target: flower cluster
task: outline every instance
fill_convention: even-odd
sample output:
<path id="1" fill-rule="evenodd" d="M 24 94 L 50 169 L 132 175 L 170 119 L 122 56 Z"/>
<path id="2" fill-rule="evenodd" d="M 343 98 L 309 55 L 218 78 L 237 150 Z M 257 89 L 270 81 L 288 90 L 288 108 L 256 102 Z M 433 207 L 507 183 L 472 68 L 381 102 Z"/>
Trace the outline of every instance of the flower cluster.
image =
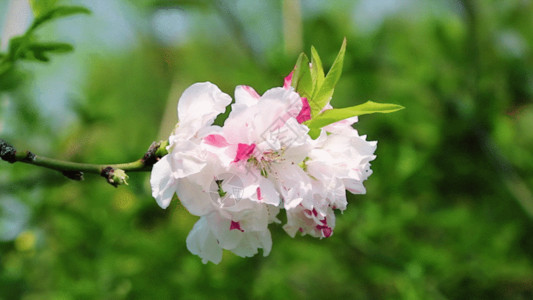
<path id="1" fill-rule="evenodd" d="M 292 73 L 286 77 L 282 87 L 273 88 L 260 95 L 250 86 L 237 86 L 231 111 L 222 127 L 213 124 L 216 117 L 225 111 L 232 101 L 231 97 L 209 82 L 195 84 L 185 90 L 178 103 L 178 125 L 169 139 L 168 154 L 154 165 L 151 178 L 152 194 L 162 208 L 168 207 L 175 193 L 190 213 L 200 217 L 187 238 L 187 247 L 193 253 L 199 255 L 204 263 L 208 261 L 219 263 L 224 249 L 244 257 L 256 255 L 260 247 L 266 257 L 271 250 L 272 242 L 268 226 L 272 223 L 281 223 L 277 216 L 281 209 L 285 209 L 287 222 L 282 227 L 293 238 L 298 232 L 320 238 L 331 237 L 335 226 L 335 210 L 343 211 L 347 208 L 346 190 L 357 195 L 366 193 L 363 183 L 371 174 L 370 161 L 375 159 L 376 142 L 366 141 L 366 136 L 360 136 L 352 126 L 359 115 L 375 113 L 389 113 L 404 108 L 398 105 L 376 103 L 371 101 L 351 107 L 335 109 L 330 104 L 334 88 L 341 74 L 346 42 L 345 40 L 331 68 L 326 75 L 316 51 L 313 47 L 311 61 L 302 52 Z"/>
<path id="2" fill-rule="evenodd" d="M 281 222 L 276 217 L 282 208 L 286 210 L 287 222 L 282 228 L 293 238 L 297 232 L 321 238 L 332 236 L 335 225 L 334 210 L 344 211 L 347 205 L 345 190 L 358 194 L 366 193 L 362 182 L 371 174 L 370 163 L 375 157 L 376 142 L 366 141 L 366 136 L 360 136 L 352 126 L 357 120 L 355 116 L 323 127 L 315 140 L 308 134 L 309 128 L 303 123 L 311 118 L 311 109 L 307 99 L 301 97 L 291 86 L 291 74 L 282 87 L 273 88 L 260 95 L 250 86 L 238 86 L 235 90 L 235 103 L 231 105 L 231 112 L 222 127 L 213 125 L 214 120 L 218 114 L 223 113 L 231 102 L 231 97 L 221 91 L 213 84 L 208 82 L 195 84 L 185 90 L 178 103 L 179 124 L 169 139 L 168 154 L 154 165 L 151 178 L 153 195 L 162 208 L 167 208 L 175 192 L 190 213 L 201 217 L 187 237 L 187 247 L 193 253 L 199 255 L 204 263 L 208 261 L 220 263 L 223 248 L 243 257 L 255 255 L 261 247 L 265 256 L 269 254 L 272 244 L 268 224 Z"/>

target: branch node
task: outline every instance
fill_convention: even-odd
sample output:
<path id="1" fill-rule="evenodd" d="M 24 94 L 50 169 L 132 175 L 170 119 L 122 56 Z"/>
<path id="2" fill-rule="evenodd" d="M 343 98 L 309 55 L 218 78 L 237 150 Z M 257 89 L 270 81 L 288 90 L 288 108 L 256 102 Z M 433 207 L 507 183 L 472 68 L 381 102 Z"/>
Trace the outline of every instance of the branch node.
<path id="1" fill-rule="evenodd" d="M 100 174 L 102 177 L 106 178 L 107 182 L 112 185 L 116 188 L 118 185 L 117 183 L 113 182 L 112 178 L 114 171 L 113 167 L 109 166 L 103 169 L 102 170 Z"/>
<path id="2" fill-rule="evenodd" d="M 103 169 L 102 168 L 101 175 L 102 177 L 106 178 L 107 182 L 113 186 L 118 188 L 118 185 L 124 184 L 128 185 L 127 180 L 129 177 L 124 170 L 120 169 L 114 169 L 113 167 L 109 166 Z"/>
<path id="3" fill-rule="evenodd" d="M 83 176 L 83 172 L 79 171 L 62 171 L 61 173 L 68 178 L 77 181 L 81 181 L 84 179 Z"/>
<path id="4" fill-rule="evenodd" d="M 30 163 L 34 161 L 36 156 L 35 154 L 29 151 L 27 151 L 26 155 L 21 161 Z"/>
<path id="5" fill-rule="evenodd" d="M 16 162 L 16 158 L 15 153 L 16 155 L 16 150 L 12 145 L 8 144 L 5 140 L 1 139 L 0 140 L 0 158 L 10 163 L 12 163 Z"/>
<path id="6" fill-rule="evenodd" d="M 165 155 L 168 153 L 166 149 L 168 145 L 168 141 L 160 141 L 158 142 L 153 142 L 150 146 L 146 153 L 144 155 L 141 160 L 144 166 L 152 166 L 158 161 Z"/>

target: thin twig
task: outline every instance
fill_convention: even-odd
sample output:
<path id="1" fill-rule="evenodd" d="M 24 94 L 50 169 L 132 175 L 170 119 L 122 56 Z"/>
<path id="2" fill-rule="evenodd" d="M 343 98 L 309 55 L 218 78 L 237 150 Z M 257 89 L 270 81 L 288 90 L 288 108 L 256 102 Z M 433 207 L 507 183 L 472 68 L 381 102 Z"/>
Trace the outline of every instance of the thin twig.
<path id="1" fill-rule="evenodd" d="M 57 159 L 40 156 L 28 151 L 18 151 L 11 145 L 0 138 L 0 158 L 10 163 L 19 162 L 38 166 L 59 171 L 64 175 L 73 180 L 83 180 L 83 173 L 90 173 L 99 174 L 106 178 L 109 183 L 115 186 L 126 183 L 127 176 L 124 172 L 136 172 L 151 171 L 152 167 L 162 156 L 166 155 L 166 142 L 162 141 L 157 143 L 153 143 L 143 157 L 133 162 L 114 164 L 94 164 L 70 162 Z"/>

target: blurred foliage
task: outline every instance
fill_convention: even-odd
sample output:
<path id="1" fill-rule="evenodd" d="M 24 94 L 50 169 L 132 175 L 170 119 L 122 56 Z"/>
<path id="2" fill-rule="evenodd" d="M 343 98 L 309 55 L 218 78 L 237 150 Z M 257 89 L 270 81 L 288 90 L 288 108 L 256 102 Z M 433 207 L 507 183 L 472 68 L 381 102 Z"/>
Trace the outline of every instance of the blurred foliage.
<path id="1" fill-rule="evenodd" d="M 38 41 L 35 31 L 47 23 L 56 19 L 82 13 L 88 14 L 91 12 L 84 7 L 76 6 L 60 6 L 51 8 L 41 13 L 44 8 L 42 3 L 36 10 L 36 17 L 30 27 L 24 35 L 14 37 L 9 40 L 9 47 L 6 53 L 0 52 L 0 91 L 13 89 L 21 81 L 15 65 L 17 61 L 26 60 L 34 60 L 44 62 L 50 61 L 49 55 L 52 53 L 64 53 L 72 51 L 73 47 L 69 43 L 55 42 L 46 42 Z"/>
<path id="2" fill-rule="evenodd" d="M 373 30 L 365 31 L 354 25 L 353 13 L 363 1 L 334 1 L 313 7 L 302 0 L 305 50 L 313 44 L 321 55 L 325 70 L 330 68 L 344 35 L 348 38 L 343 74 L 334 93 L 334 107 L 347 107 L 371 100 L 404 105 L 406 109 L 396 114 L 362 116 L 356 126 L 360 133 L 379 141 L 373 174 L 366 184 L 368 195 L 351 196 L 348 210 L 338 217 L 334 236 L 323 241 L 301 236 L 291 240 L 278 226 L 273 226 L 273 249 L 270 256 L 244 259 L 227 252 L 220 265 L 205 265 L 186 250 L 185 239 L 196 219 L 177 203 L 162 211 L 151 197 L 147 174 L 130 174 L 130 186 L 113 189 L 102 178 L 87 176 L 86 182 L 71 182 L 54 172 L 20 164 L 0 163 L 0 299 L 235 299 L 323 299 L 340 298 L 369 299 L 533 299 L 532 189 L 533 183 L 533 54 L 533 1 L 427 1 L 447 7 L 435 13 L 425 6 L 389 14 Z M 134 25 L 138 39 L 134 46 L 89 57 L 76 56 L 76 60 L 87 61 L 81 96 L 72 98 L 68 110 L 78 117 L 61 130 L 52 129 L 52 119 L 39 108 L 47 105 L 31 94 L 33 76 L 22 78 L 18 88 L 10 92 L 8 133 L 1 135 L 17 146 L 37 148 L 44 155 L 85 162 L 119 162 L 137 159 L 152 141 L 168 133 L 175 123 L 175 104 L 181 91 L 193 82 L 210 80 L 230 95 L 237 84 L 249 84 L 261 92 L 280 84 L 297 59 L 283 54 L 282 36 L 273 44 L 257 48 L 252 37 L 262 36 L 262 28 L 241 15 L 246 2 L 213 1 L 143 1 L 123 2 L 144 18 L 151 18 L 162 9 L 176 9 L 193 20 L 187 40 L 176 45 L 161 42 L 155 33 L 139 24 Z M 273 0 L 270 14 L 257 12 L 256 19 L 277 20 L 281 5 Z M 227 15 L 240 17 L 229 22 Z"/>

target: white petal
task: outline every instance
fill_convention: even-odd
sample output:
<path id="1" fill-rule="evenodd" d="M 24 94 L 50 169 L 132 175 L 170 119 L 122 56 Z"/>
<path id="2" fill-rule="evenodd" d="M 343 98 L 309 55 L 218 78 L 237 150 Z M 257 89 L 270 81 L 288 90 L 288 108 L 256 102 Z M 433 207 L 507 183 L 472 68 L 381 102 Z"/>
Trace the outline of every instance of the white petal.
<path id="1" fill-rule="evenodd" d="M 193 154 L 187 153 L 175 153 L 170 161 L 173 172 L 172 173 L 175 179 L 186 177 L 199 172 L 205 167 L 207 163 L 202 159 Z"/>
<path id="2" fill-rule="evenodd" d="M 186 178 L 182 178 L 184 179 L 179 179 L 177 183 L 176 192 L 180 201 L 191 214 L 199 216 L 202 216 L 207 214 L 214 210 L 213 203 L 212 201 L 214 201 L 209 191 L 204 191 L 201 186 L 192 182 Z"/>
<path id="3" fill-rule="evenodd" d="M 178 140 L 176 144 L 168 155 L 169 162 L 174 178 L 181 178 L 186 177 L 199 172 L 205 167 L 206 163 L 206 156 L 198 144 L 194 142 L 189 139 L 183 140 Z"/>
<path id="4" fill-rule="evenodd" d="M 229 219 L 216 212 L 210 214 L 206 217 L 207 223 L 214 235 L 218 241 L 218 243 L 221 248 L 230 250 L 236 248 L 243 236 L 243 232 L 236 229 L 230 230 L 230 225 L 232 220 Z"/>
<path id="5" fill-rule="evenodd" d="M 211 231 L 208 225 L 205 217 L 201 217 L 196 223 L 193 228 L 190 232 L 186 240 L 187 245 L 187 249 L 192 253 L 197 255 L 201 257 L 204 264 L 210 261 L 216 264 L 220 263 L 222 256 L 222 248 L 219 246 L 216 238 Z"/>
<path id="6" fill-rule="evenodd" d="M 243 237 L 241 241 L 237 247 L 230 250 L 235 254 L 242 257 L 249 257 L 253 256 L 258 253 L 258 248 L 262 248 L 264 256 L 269 255 L 272 246 L 272 242 L 270 232 L 268 229 L 264 231 L 255 232 L 243 233 Z"/>
<path id="7" fill-rule="evenodd" d="M 261 176 L 260 179 L 260 187 L 259 185 L 262 200 L 260 200 L 260 202 L 273 205 L 278 206 L 280 202 L 280 196 L 276 189 L 274 184 L 269 180 Z"/>
<path id="8" fill-rule="evenodd" d="M 254 89 L 248 86 L 245 86 L 241 85 L 236 87 L 235 92 L 235 104 L 238 105 L 244 105 L 245 107 L 249 107 L 258 103 L 260 97 Z"/>
<path id="9" fill-rule="evenodd" d="M 286 89 L 279 87 L 273 88 L 265 92 L 261 98 L 260 105 L 268 106 L 278 102 L 284 105 L 285 111 L 292 117 L 296 118 L 301 110 L 302 108 L 302 102 L 299 94 L 289 89 Z"/>
<path id="10" fill-rule="evenodd" d="M 224 112 L 226 110 L 226 106 L 231 103 L 231 97 L 223 92 L 215 85 L 209 82 L 205 82 L 201 83 L 195 83 L 185 90 L 179 100 L 178 105 L 178 116 L 180 124 L 180 128 L 182 126 L 192 133 L 196 133 L 202 128 L 212 124 L 217 115 Z"/>
<path id="11" fill-rule="evenodd" d="M 229 143 L 235 145 L 239 143 L 250 144 L 254 142 L 253 135 L 254 128 L 253 127 L 253 121 L 255 117 L 258 113 L 257 110 L 257 106 L 248 107 L 244 105 L 233 104 L 231 112 L 225 122 L 223 128 L 224 136 Z"/>
<path id="12" fill-rule="evenodd" d="M 343 179 L 344 183 L 347 190 L 351 192 L 353 194 L 366 194 L 366 190 L 362 182 L 360 181 L 348 179 Z"/>
<path id="13" fill-rule="evenodd" d="M 150 180 L 152 191 L 152 195 L 156 200 L 159 206 L 165 209 L 169 206 L 174 193 L 176 192 L 176 187 L 174 178 L 172 176 L 168 156 L 165 156 L 153 166 Z"/>
<path id="14" fill-rule="evenodd" d="M 263 254 L 264 256 L 268 256 L 271 250 L 272 246 L 272 242 L 271 235 L 269 230 L 265 230 L 265 231 L 258 232 L 258 238 L 262 246 L 263 250 Z"/>
<path id="15" fill-rule="evenodd" d="M 309 176 L 297 165 L 289 163 L 280 163 L 271 166 L 273 172 L 269 174 L 269 178 L 275 178 L 278 186 L 278 190 L 282 196 L 284 203 L 284 208 L 289 209 L 293 208 L 301 204 L 307 207 L 312 206 L 312 185 Z"/>

